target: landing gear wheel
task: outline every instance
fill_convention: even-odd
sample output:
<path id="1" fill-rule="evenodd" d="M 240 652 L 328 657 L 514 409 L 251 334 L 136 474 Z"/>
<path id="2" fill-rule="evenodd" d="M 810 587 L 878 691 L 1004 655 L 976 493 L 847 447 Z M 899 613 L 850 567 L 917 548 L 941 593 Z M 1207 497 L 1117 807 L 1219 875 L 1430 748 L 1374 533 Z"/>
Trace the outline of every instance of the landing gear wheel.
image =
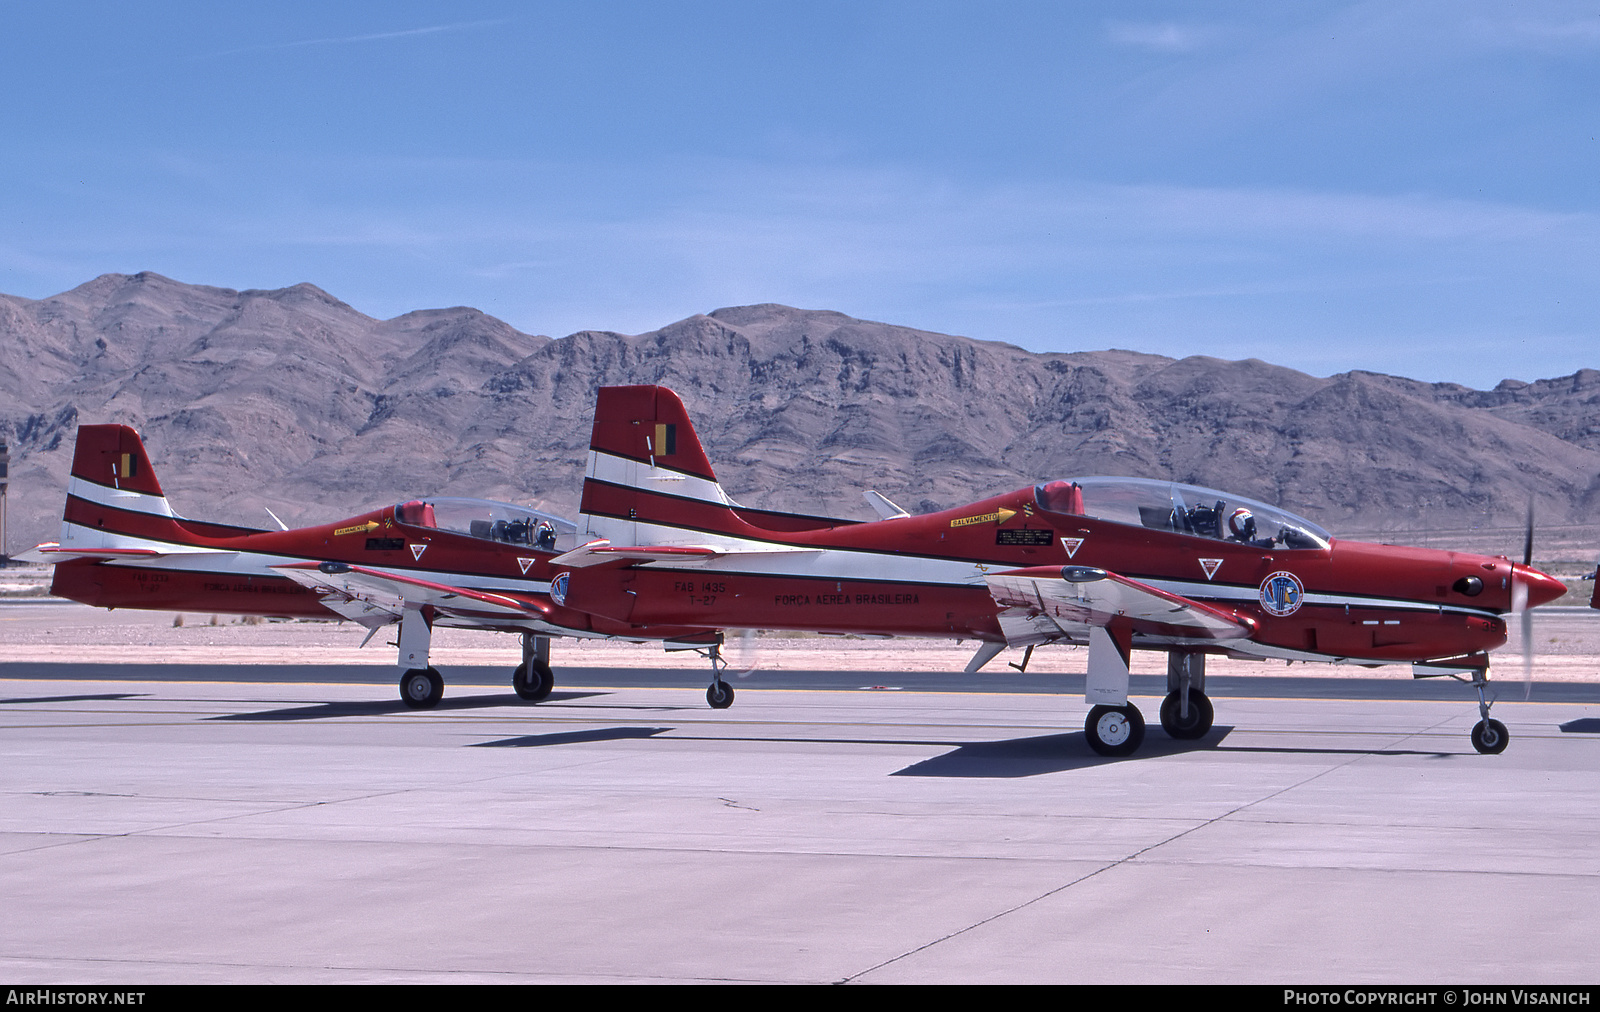
<path id="1" fill-rule="evenodd" d="M 442 677 L 435 668 L 430 667 L 426 669 L 409 669 L 402 675 L 399 684 L 401 698 L 405 705 L 414 709 L 428 709 L 433 707 L 442 699 L 444 685 Z"/>
<path id="2" fill-rule="evenodd" d="M 538 702 L 548 698 L 553 688 L 553 673 L 550 667 L 544 664 L 524 662 L 514 670 L 511 683 L 518 696 L 525 701 Z"/>
<path id="3" fill-rule="evenodd" d="M 1143 717 L 1137 707 L 1130 703 L 1120 707 L 1097 705 L 1091 709 L 1085 723 L 1085 733 L 1091 748 L 1101 756 L 1118 757 L 1130 755 L 1137 750 L 1142 742 L 1145 726 Z"/>
<path id="4" fill-rule="evenodd" d="M 1171 738 L 1182 740 L 1192 740 L 1201 738 L 1211 729 L 1214 718 L 1214 709 L 1208 697 L 1202 692 L 1190 688 L 1188 692 L 1187 718 L 1182 715 L 1183 696 L 1176 690 L 1166 696 L 1160 708 L 1160 720 L 1162 728 Z"/>
<path id="5" fill-rule="evenodd" d="M 732 705 L 735 694 L 732 686 L 720 680 L 708 686 L 706 697 L 708 704 L 715 709 L 726 709 Z"/>
<path id="6" fill-rule="evenodd" d="M 1498 754 L 1504 751 L 1509 741 L 1509 735 L 1503 723 L 1493 719 L 1485 719 L 1476 724 L 1471 733 L 1472 745 L 1481 754 Z"/>

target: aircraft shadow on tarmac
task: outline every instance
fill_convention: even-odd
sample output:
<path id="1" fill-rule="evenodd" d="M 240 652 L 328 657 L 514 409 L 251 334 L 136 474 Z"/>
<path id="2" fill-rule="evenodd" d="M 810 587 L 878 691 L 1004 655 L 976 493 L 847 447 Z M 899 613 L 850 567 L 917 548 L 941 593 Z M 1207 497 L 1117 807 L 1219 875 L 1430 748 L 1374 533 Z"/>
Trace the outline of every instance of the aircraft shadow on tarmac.
<path id="1" fill-rule="evenodd" d="M 419 713 L 398 700 L 348 701 L 294 706 L 254 712 L 218 715 L 204 719 L 223 721 L 273 721 L 322 719 L 342 717 Z M 529 707 L 512 694 L 455 697 L 444 700 L 427 712 L 466 710 L 513 706 L 526 711 Z M 583 699 L 608 694 L 603 692 L 554 692 L 548 698 L 548 702 Z"/>
<path id="2" fill-rule="evenodd" d="M 1183 741 L 1155 735 L 1147 736 L 1136 755 L 1117 758 L 1101 757 L 1090 750 L 1085 734 L 1081 731 L 998 741 L 965 743 L 948 753 L 922 761 L 895 772 L 894 776 L 1001 778 L 1017 778 L 1105 765 L 1112 762 L 1154 758 L 1196 751 L 1216 749 L 1234 728 L 1218 724 L 1203 739 Z"/>
<path id="3" fill-rule="evenodd" d="M 476 743 L 471 747 L 534 747 L 643 738 L 649 738 L 674 729 L 667 727 L 640 727 L 627 726 L 523 736 L 487 742 Z"/>
<path id="4" fill-rule="evenodd" d="M 1580 718 L 1560 724 L 1559 729 L 1566 733 L 1586 733 L 1593 734 L 1600 733 L 1600 718 Z"/>
<path id="5" fill-rule="evenodd" d="M 0 698 L 0 705 L 22 703 L 61 703 L 95 701 L 115 701 L 129 699 L 143 698 L 148 694 L 140 693 L 105 693 L 98 694 L 63 695 L 57 696 Z"/>

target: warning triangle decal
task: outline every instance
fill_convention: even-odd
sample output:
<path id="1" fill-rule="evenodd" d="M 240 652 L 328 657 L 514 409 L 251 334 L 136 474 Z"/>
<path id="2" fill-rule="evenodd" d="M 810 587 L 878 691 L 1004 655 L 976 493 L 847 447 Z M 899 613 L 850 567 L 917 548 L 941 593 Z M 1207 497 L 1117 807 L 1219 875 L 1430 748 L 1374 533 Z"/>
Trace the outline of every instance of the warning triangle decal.
<path id="1" fill-rule="evenodd" d="M 1222 559 L 1212 558 L 1203 558 L 1198 560 L 1205 573 L 1208 581 L 1212 580 L 1223 561 Z"/>
<path id="2" fill-rule="evenodd" d="M 427 544 L 409 544 L 408 546 L 415 559 L 419 561 L 421 556 L 428 546 Z"/>
<path id="3" fill-rule="evenodd" d="M 1085 539 L 1081 538 L 1062 538 L 1061 540 L 1070 560 L 1085 540 Z"/>
<path id="4" fill-rule="evenodd" d="M 532 564 L 536 561 L 534 558 L 518 557 L 517 560 L 522 574 L 525 575 Z"/>

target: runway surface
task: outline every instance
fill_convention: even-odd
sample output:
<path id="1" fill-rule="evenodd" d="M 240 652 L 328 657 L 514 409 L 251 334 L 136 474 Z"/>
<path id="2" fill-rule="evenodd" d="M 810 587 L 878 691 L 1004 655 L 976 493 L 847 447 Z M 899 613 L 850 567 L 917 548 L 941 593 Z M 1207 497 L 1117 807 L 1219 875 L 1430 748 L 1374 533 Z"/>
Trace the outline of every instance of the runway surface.
<path id="1" fill-rule="evenodd" d="M 281 672 L 146 665 L 81 668 L 0 664 L 0 976 L 19 984 L 205 982 L 1217 982 L 1594 983 L 1600 922 L 1600 700 L 1588 684 L 1520 703 L 1522 685 L 1504 686 L 1495 712 L 1513 736 L 1504 755 L 1478 756 L 1467 739 L 1477 708 L 1467 686 L 1390 680 L 1388 692 L 1335 678 L 1212 683 L 1219 725 L 1203 742 L 1175 743 L 1158 730 L 1154 695 L 1136 699 L 1153 725 L 1138 756 L 1113 762 L 1091 754 L 1080 731 L 1086 708 L 1069 674 L 1050 684 L 793 672 L 742 681 L 732 710 L 710 711 L 691 673 L 564 670 L 553 698 L 537 707 L 515 701 L 500 669 L 457 670 L 438 710 L 405 711 L 382 669 L 302 668 L 311 681 L 278 680 Z"/>

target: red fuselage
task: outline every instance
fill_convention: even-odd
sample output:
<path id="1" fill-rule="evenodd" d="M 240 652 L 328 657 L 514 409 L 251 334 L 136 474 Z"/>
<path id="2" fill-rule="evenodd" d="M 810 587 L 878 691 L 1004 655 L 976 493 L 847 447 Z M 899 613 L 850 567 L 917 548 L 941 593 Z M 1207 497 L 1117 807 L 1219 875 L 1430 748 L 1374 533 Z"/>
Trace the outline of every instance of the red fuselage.
<path id="1" fill-rule="evenodd" d="M 692 567 L 664 561 L 633 568 L 595 567 L 570 571 L 567 605 L 623 622 L 1004 640 L 984 574 L 1041 567 L 1094 566 L 1240 616 L 1255 626 L 1248 653 L 1396 663 L 1446 658 L 1492 650 L 1506 642 L 1504 614 L 1512 609 L 1512 571 L 1527 587 L 1530 608 L 1563 594 L 1560 581 L 1502 558 L 1337 540 L 1314 548 L 1268 548 L 1038 509 L 1031 488 L 938 513 L 867 523 L 804 526 L 789 518 L 780 531 L 767 514 L 736 509 L 717 511 L 642 491 L 590 483 L 585 512 L 623 519 L 630 507 L 659 527 L 674 526 L 674 509 L 683 509 L 682 528 L 697 528 L 711 537 L 804 550 L 788 554 L 732 553 Z M 1273 593 L 1297 582 L 1300 588 L 1287 605 Z"/>

